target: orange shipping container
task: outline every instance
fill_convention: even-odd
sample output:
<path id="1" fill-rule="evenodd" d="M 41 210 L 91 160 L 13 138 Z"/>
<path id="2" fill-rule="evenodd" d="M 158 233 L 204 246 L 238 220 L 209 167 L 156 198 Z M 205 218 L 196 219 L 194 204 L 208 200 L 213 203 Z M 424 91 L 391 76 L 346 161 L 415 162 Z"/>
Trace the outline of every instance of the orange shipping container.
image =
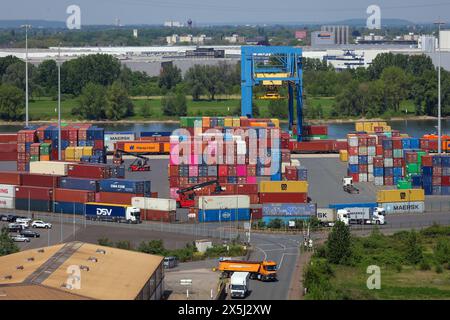
<path id="1" fill-rule="evenodd" d="M 160 144 L 151 142 L 150 143 L 140 142 L 132 143 L 126 142 L 128 143 L 124 143 L 124 151 L 129 152 L 140 152 L 144 153 L 148 152 L 159 153 L 160 151 Z"/>

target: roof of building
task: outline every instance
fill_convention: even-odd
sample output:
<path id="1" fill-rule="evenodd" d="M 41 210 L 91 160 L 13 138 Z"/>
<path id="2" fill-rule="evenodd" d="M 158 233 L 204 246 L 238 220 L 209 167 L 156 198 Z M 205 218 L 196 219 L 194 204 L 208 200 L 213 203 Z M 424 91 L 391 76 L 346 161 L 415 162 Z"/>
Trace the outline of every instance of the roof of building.
<path id="1" fill-rule="evenodd" d="M 146 283 L 154 273 L 163 260 L 163 257 L 114 248 L 79 242 L 70 243 L 53 246 L 40 249 L 27 250 L 22 252 L 0 257 L 0 299 L 38 299 L 42 296 L 48 299 L 103 299 L 128 300 L 135 299 Z M 73 267 L 78 268 L 83 265 L 79 273 L 80 279 L 79 288 L 67 288 L 63 285 L 68 282 L 68 278 Z M 28 261 L 30 257 L 35 259 Z"/>

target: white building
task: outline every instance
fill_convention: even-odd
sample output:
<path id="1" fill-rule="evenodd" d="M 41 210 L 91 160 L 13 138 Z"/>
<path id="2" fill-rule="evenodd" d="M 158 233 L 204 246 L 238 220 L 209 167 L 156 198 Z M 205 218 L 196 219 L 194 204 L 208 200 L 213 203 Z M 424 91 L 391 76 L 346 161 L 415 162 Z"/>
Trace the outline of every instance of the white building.
<path id="1" fill-rule="evenodd" d="M 165 21 L 164 24 L 165 27 L 183 27 L 183 24 L 181 22 L 177 21 Z"/>
<path id="2" fill-rule="evenodd" d="M 230 43 L 245 43 L 245 37 L 239 36 L 238 34 L 234 34 L 231 36 L 224 37 L 224 40 L 229 42 Z"/>
<path id="3" fill-rule="evenodd" d="M 440 37 L 439 41 L 440 43 L 440 47 L 442 51 L 450 51 L 450 30 L 441 30 L 440 33 Z"/>
<path id="4" fill-rule="evenodd" d="M 168 45 L 174 45 L 178 43 L 199 44 L 204 44 L 206 40 L 207 41 L 211 40 L 213 38 L 207 36 L 203 34 L 196 36 L 194 36 L 190 34 L 186 35 L 182 35 L 180 36 L 176 34 L 171 35 L 173 36 L 168 36 L 166 37 L 166 41 Z"/>
<path id="5" fill-rule="evenodd" d="M 420 51 L 427 52 L 435 52 L 438 45 L 436 37 L 431 35 L 422 35 L 418 40 L 418 48 L 422 50 Z"/>

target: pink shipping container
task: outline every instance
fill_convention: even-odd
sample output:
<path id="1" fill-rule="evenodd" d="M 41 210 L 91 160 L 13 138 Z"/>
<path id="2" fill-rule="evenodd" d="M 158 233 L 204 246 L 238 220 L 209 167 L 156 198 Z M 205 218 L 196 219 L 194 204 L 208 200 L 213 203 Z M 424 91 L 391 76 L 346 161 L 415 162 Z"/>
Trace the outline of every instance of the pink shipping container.
<path id="1" fill-rule="evenodd" d="M 257 182 L 257 177 L 255 176 L 247 176 L 247 183 L 250 184 L 256 184 Z"/>
<path id="2" fill-rule="evenodd" d="M 247 175 L 247 169 L 246 165 L 238 165 L 237 164 L 236 169 L 237 176 L 242 177 L 248 176 Z"/>
<path id="3" fill-rule="evenodd" d="M 198 175 L 198 166 L 194 165 L 190 165 L 189 168 L 189 176 L 192 177 L 197 177 Z"/>
<path id="4" fill-rule="evenodd" d="M 178 192 L 179 188 L 170 188 L 170 198 L 173 199 L 177 199 L 178 197 L 177 190 Z"/>

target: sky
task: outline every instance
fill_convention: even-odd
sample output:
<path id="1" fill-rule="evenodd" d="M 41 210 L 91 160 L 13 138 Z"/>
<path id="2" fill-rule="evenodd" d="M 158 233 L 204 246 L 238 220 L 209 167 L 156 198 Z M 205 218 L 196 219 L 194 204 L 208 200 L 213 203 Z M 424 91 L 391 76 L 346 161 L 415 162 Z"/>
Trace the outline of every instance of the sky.
<path id="1" fill-rule="evenodd" d="M 74 4 L 81 8 L 81 24 L 114 24 L 118 17 L 121 24 L 160 24 L 168 20 L 185 22 L 190 18 L 196 23 L 202 24 L 213 23 L 267 23 L 278 22 L 301 23 L 320 23 L 338 21 L 349 19 L 365 19 L 369 16 L 366 12 L 368 5 L 377 4 L 381 10 L 381 18 L 396 18 L 408 20 L 417 23 L 432 22 L 440 18 L 445 21 L 450 21 L 450 0 L 312 0 L 280 0 L 276 1 L 262 0 L 116 0 L 1 0 L 0 20 L 31 19 L 65 21 L 69 15 L 65 12 L 67 7 Z"/>

